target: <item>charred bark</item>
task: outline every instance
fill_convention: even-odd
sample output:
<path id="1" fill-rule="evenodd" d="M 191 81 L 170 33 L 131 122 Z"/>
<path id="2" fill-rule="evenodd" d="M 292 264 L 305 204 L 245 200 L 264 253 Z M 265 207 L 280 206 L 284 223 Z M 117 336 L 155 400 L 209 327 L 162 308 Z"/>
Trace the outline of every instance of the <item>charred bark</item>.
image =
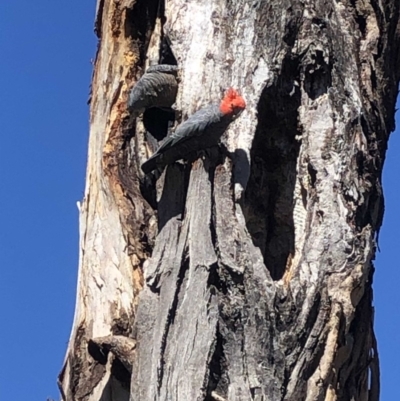
<path id="1" fill-rule="evenodd" d="M 309 401 L 313 400 L 372 401 L 379 400 L 379 362 L 373 328 L 372 286 L 374 252 L 383 212 L 381 176 L 389 134 L 394 128 L 394 109 L 400 75 L 400 5 L 396 0 L 282 1 L 205 0 L 196 2 L 180 0 L 99 0 L 95 27 L 100 39 L 93 79 L 87 187 L 81 209 L 81 254 L 76 312 L 66 360 L 59 378 L 64 400 L 149 400 Z M 184 119 L 201 106 L 217 100 L 229 85 L 240 89 L 248 105 L 241 117 L 232 124 L 222 140 L 228 152 L 202 157 L 193 163 L 178 163 L 167 167 L 160 179 L 144 177 L 139 167 L 166 135 L 175 118 L 153 110 L 132 122 L 127 111 L 127 93 L 150 63 L 178 64 L 180 75 L 177 102 L 178 120 Z"/>

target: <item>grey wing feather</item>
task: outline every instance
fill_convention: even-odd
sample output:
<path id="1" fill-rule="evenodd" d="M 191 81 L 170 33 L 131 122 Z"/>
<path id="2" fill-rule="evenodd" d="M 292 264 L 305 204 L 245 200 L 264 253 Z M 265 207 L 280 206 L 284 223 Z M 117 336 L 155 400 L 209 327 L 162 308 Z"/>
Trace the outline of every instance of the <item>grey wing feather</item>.
<path id="1" fill-rule="evenodd" d="M 174 133 L 169 136 L 160 147 L 157 151 L 157 153 L 161 153 L 165 150 L 171 147 L 190 139 L 191 138 L 202 135 L 207 129 L 211 125 L 220 120 L 221 116 L 218 105 L 211 105 L 199 110 L 178 126 Z"/>
<path id="2" fill-rule="evenodd" d="M 145 175 L 157 168 L 162 167 L 184 157 L 190 152 L 207 147 L 210 143 L 209 138 L 207 140 L 207 132 L 211 132 L 216 139 L 218 138 L 217 132 L 213 132 L 215 127 L 222 121 L 224 128 L 226 124 L 220 111 L 218 105 L 211 105 L 196 112 L 178 127 L 174 133 L 166 139 L 160 147 L 147 161 L 142 164 L 142 169 Z M 212 142 L 214 143 L 214 138 Z"/>
<path id="3" fill-rule="evenodd" d="M 138 114 L 151 107 L 171 107 L 175 101 L 178 88 L 178 84 L 176 78 L 176 74 L 154 70 L 145 73 L 133 88 L 130 93 L 128 101 L 128 107 L 131 113 Z M 177 67 L 175 66 L 166 66 L 169 67 Z M 153 66 L 156 67 L 163 67 L 161 66 Z"/>

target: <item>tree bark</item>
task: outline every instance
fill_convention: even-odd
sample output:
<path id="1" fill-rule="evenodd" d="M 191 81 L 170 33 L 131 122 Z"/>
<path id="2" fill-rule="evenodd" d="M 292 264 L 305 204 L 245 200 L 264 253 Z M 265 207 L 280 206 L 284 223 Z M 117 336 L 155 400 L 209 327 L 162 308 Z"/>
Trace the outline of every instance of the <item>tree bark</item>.
<path id="1" fill-rule="evenodd" d="M 379 362 L 373 327 L 372 286 L 374 253 L 383 213 L 381 175 L 389 134 L 394 128 L 394 110 L 400 74 L 400 3 L 395 0 L 345 0 L 339 1 L 249 0 L 98 0 L 95 26 L 99 42 L 92 83 L 89 154 L 85 196 L 80 207 L 80 261 L 75 319 L 59 382 L 63 400 L 106 401 L 149 400 L 309 401 L 313 400 L 374 401 L 379 399 Z M 132 122 L 126 109 L 128 92 L 151 62 L 176 63 L 181 68 L 176 106 L 180 113 L 177 124 L 200 107 L 219 100 L 223 91 L 231 86 L 240 90 L 248 106 L 222 138 L 226 150 L 204 155 L 194 162 L 169 165 L 156 183 L 143 176 L 139 166 L 155 148 L 156 140 L 150 133 L 146 120 L 156 121 L 156 133 L 168 133 L 158 113 L 146 115 Z"/>

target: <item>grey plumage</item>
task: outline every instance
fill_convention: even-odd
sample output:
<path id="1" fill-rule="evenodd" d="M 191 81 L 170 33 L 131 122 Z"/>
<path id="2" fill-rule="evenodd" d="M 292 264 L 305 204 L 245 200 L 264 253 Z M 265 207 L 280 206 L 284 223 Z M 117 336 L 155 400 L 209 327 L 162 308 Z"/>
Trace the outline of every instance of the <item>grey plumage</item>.
<path id="1" fill-rule="evenodd" d="M 167 138 L 160 147 L 141 167 L 144 173 L 147 174 L 156 169 L 161 168 L 178 160 L 185 158 L 191 153 L 212 147 L 217 145 L 222 135 L 230 124 L 237 116 L 233 114 L 223 114 L 220 110 L 219 104 L 214 104 L 199 110 L 187 119 L 187 120 L 177 127 L 176 131 Z"/>
<path id="2" fill-rule="evenodd" d="M 128 108 L 131 115 L 134 118 L 145 111 L 147 109 L 152 107 L 165 108 L 170 108 L 174 103 L 176 98 L 178 87 L 177 77 L 178 67 L 171 65 L 156 65 L 149 68 L 132 89 L 129 95 L 128 104 Z"/>

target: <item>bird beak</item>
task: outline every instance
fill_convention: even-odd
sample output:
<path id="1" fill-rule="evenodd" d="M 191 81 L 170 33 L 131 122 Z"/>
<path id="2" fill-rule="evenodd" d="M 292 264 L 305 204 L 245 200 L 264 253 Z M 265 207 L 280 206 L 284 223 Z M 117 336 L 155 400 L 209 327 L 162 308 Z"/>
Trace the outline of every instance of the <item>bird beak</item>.
<path id="1" fill-rule="evenodd" d="M 235 118 L 239 116 L 243 111 L 243 109 L 236 109 L 234 113 Z"/>

